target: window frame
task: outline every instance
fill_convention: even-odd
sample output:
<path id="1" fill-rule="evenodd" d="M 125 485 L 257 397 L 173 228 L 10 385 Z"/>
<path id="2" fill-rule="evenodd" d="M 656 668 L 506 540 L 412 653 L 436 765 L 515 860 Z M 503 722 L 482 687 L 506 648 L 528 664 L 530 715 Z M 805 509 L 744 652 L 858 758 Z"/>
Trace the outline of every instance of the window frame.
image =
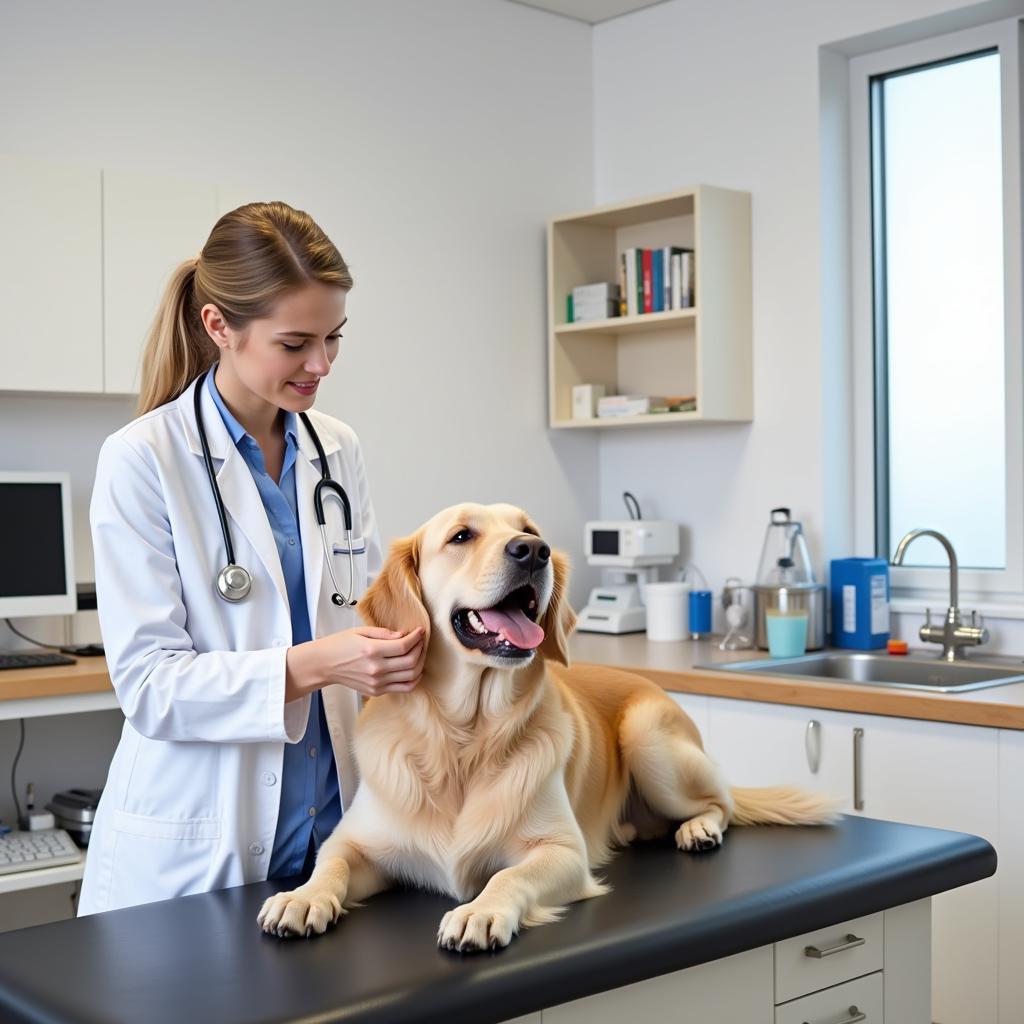
<path id="1" fill-rule="evenodd" d="M 950 60 L 987 50 L 998 50 L 1000 58 L 1003 174 L 1004 359 L 1006 467 L 1006 566 L 1002 569 L 960 569 L 960 590 L 967 597 L 1004 601 L 1024 601 L 1024 340 L 1024 295 L 1021 214 L 1021 137 L 1022 89 L 1020 59 L 1024 22 L 1013 18 L 855 57 L 849 61 L 852 314 L 854 540 L 858 552 L 875 554 L 879 504 L 888 497 L 876 492 L 875 433 L 876 360 L 873 250 L 872 167 L 871 80 L 878 76 Z M 894 598 L 930 599 L 941 605 L 948 604 L 948 567 L 890 566 Z M 899 538 L 891 537 L 885 557 L 890 560 Z M 949 467 L 950 483 L 955 484 L 955 467 Z"/>

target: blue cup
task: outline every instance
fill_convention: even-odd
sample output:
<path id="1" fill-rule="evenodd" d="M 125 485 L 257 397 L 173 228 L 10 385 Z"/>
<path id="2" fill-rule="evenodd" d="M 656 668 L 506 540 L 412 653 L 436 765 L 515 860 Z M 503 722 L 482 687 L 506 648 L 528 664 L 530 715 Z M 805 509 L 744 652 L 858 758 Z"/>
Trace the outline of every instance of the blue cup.
<path id="1" fill-rule="evenodd" d="M 708 590 L 690 590 L 688 597 L 688 624 L 691 638 L 698 639 L 712 632 L 712 592 Z"/>
<path id="2" fill-rule="evenodd" d="M 806 612 L 783 612 L 769 609 L 766 613 L 766 625 L 770 656 L 776 658 L 801 657 L 806 651 L 808 617 Z"/>

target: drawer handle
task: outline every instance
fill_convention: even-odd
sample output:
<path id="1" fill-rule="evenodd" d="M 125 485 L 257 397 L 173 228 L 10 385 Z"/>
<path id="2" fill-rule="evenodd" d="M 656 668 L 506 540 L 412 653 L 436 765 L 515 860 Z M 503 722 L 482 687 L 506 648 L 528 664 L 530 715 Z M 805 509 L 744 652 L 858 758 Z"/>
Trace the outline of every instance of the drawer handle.
<path id="1" fill-rule="evenodd" d="M 821 949 L 815 946 L 809 946 L 805 947 L 804 953 L 807 957 L 820 959 L 827 956 L 865 944 L 866 938 L 856 936 L 851 933 L 847 933 L 844 941 L 833 946 Z M 840 1024 L 846 1024 L 846 1022 L 840 1022 Z"/>
<path id="2" fill-rule="evenodd" d="M 865 1014 L 859 1011 L 857 1007 L 854 1005 L 848 1008 L 849 1016 L 843 1020 L 835 1023 L 838 1024 L 857 1024 L 866 1020 L 867 1018 Z M 807 1020 L 801 1024 L 811 1024 Z"/>

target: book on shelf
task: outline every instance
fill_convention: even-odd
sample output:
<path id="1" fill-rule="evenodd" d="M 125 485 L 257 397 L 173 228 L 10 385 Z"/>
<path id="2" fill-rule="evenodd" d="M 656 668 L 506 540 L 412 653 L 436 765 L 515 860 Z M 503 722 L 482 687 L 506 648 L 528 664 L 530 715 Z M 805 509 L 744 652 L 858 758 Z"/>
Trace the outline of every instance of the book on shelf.
<path id="1" fill-rule="evenodd" d="M 691 250 L 685 250 L 674 252 L 671 257 L 671 279 L 670 284 L 672 304 L 673 309 L 691 308 L 694 304 L 695 264 L 694 254 Z"/>
<path id="2" fill-rule="evenodd" d="M 652 250 L 646 249 L 641 249 L 642 287 L 642 312 L 647 313 L 653 312 Z"/>
<path id="3" fill-rule="evenodd" d="M 626 281 L 625 295 L 627 304 L 627 315 L 636 315 L 642 307 L 642 303 L 638 306 L 637 298 L 638 290 L 638 275 L 641 282 L 640 286 L 642 290 L 642 267 L 640 276 L 637 272 L 638 266 L 638 249 L 630 248 L 625 251 L 623 255 L 624 272 Z"/>
<path id="4" fill-rule="evenodd" d="M 695 256 L 692 249 L 679 246 L 667 246 L 656 249 L 628 248 L 621 254 L 619 264 L 620 291 L 619 300 L 619 315 L 628 316 L 688 308 L 694 306 L 694 278 Z"/>

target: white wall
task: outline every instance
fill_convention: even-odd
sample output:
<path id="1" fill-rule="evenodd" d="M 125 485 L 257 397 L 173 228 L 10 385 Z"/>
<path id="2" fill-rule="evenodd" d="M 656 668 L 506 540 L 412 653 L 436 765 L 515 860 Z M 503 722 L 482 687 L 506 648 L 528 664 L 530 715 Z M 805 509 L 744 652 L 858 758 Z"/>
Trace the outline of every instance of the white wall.
<path id="1" fill-rule="evenodd" d="M 529 508 L 553 543 L 579 558 L 581 525 L 598 507 L 596 439 L 546 431 L 544 222 L 551 216 L 592 203 L 591 30 L 584 24 L 499 0 L 341 0 L 258 1 L 241 7 L 188 0 L 173 6 L 107 0 L 87 5 L 61 0 L 50 5 L 6 4 L 0 14 L 0 148 L 7 152 L 228 183 L 238 201 L 279 197 L 308 209 L 339 245 L 356 278 L 341 357 L 321 392 L 320 407 L 352 423 L 364 443 L 374 499 L 385 539 L 408 532 L 441 507 L 462 500 L 511 501 Z M 86 517 L 92 470 L 101 439 L 134 415 L 128 400 L 0 396 L 0 468 L 71 467 L 74 476 L 78 578 L 93 578 Z M 585 566 L 574 593 L 586 593 Z"/>
<path id="2" fill-rule="evenodd" d="M 53 4 L 0 4 L 0 151 L 237 185 L 237 200 L 281 198 L 307 208 L 336 241 L 356 276 L 341 357 L 321 392 L 320 407 L 350 422 L 361 435 L 384 539 L 407 533 L 443 506 L 461 500 L 512 501 L 528 508 L 552 542 L 580 560 L 581 524 L 598 508 L 596 439 L 546 431 L 545 221 L 592 203 L 591 30 L 587 25 L 498 0 L 259 0 L 243 5 L 182 0 L 172 6 L 126 0 L 57 0 Z M 0 394 L 0 469 L 66 469 L 73 475 L 77 576 L 94 578 L 87 514 L 96 457 L 103 438 L 134 416 L 131 399 Z M 43 802 L 59 787 L 100 784 L 117 736 L 117 712 L 31 720 L 18 780 L 34 779 Z M 14 624 L 43 639 L 63 639 L 64 620 L 26 619 Z M 1 723 L 0 769 L 8 773 L 16 736 L 15 723 Z M 79 614 L 75 640 L 99 639 L 95 614 Z M 11 816 L 8 784 L 0 783 L 0 816 Z M 575 578 L 574 601 L 586 597 L 585 566 Z M 0 623 L 0 647 L 20 646 Z"/>
<path id="3" fill-rule="evenodd" d="M 931 34 L 1008 15 L 1022 5 L 998 2 L 966 7 L 944 0 L 786 0 L 782 3 L 735 0 L 714 4 L 673 0 L 597 26 L 594 31 L 595 201 L 610 202 L 704 182 L 752 193 L 754 370 L 755 410 L 751 425 L 666 427 L 601 435 L 600 444 L 601 512 L 607 516 L 621 514 L 621 491 L 629 488 L 653 514 L 679 520 L 689 528 L 689 552 L 716 590 L 729 574 L 753 581 L 770 508 L 786 504 L 804 524 L 817 568 L 853 551 L 851 490 L 848 310 L 844 308 L 848 265 L 836 236 L 847 230 L 842 162 L 836 149 L 845 129 L 837 89 L 845 80 L 845 53 L 891 45 L 915 34 Z M 909 636 L 910 620 L 896 627 Z"/>

